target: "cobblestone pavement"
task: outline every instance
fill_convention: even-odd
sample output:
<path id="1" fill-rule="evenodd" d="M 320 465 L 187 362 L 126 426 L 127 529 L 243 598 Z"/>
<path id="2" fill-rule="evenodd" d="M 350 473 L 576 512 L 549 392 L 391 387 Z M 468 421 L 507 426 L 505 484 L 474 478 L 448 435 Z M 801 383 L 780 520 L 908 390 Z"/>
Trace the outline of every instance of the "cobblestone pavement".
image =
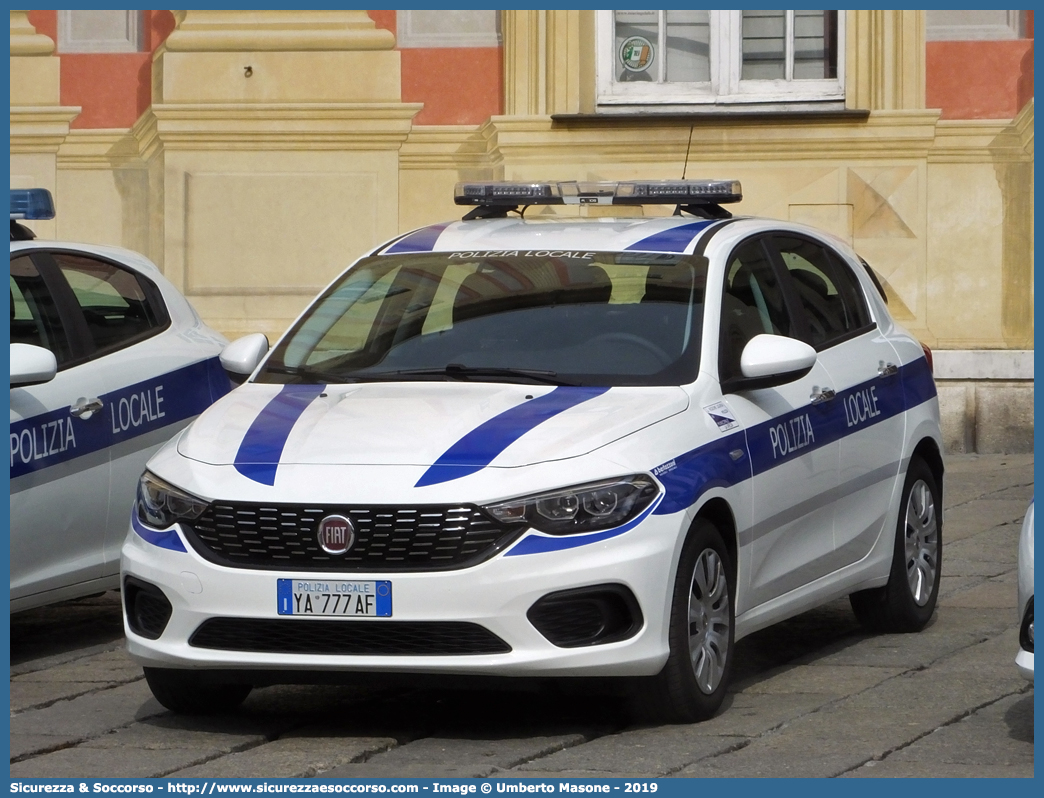
<path id="1" fill-rule="evenodd" d="M 526 691 L 359 687 L 281 686 L 255 690 L 239 712 L 204 719 L 174 717 L 153 700 L 139 669 L 123 654 L 117 594 L 17 614 L 11 618 L 11 777 L 520 777 L 617 776 L 988 777 L 1033 776 L 1033 688 L 1017 674 L 1016 555 L 1020 522 L 1033 490 L 1032 455 L 948 457 L 942 592 L 936 617 L 926 630 L 916 635 L 869 635 L 861 631 L 844 599 L 746 638 L 737 645 L 737 667 L 724 712 L 702 725 L 633 726 L 617 700 L 586 689 Z"/>

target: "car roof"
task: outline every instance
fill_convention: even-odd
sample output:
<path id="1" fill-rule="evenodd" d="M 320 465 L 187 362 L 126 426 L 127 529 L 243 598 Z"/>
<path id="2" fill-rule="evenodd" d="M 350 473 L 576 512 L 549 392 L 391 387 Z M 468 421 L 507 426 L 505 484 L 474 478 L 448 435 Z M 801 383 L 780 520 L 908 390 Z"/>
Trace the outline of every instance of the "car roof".
<path id="1" fill-rule="evenodd" d="M 114 246 L 50 240 L 32 239 L 32 240 L 10 241 L 11 253 L 38 250 L 65 250 L 95 255 L 102 258 L 117 261 L 134 269 L 151 276 L 163 276 L 157 266 L 141 254 L 130 250 Z"/>
<path id="2" fill-rule="evenodd" d="M 676 253 L 691 253 L 704 233 L 723 224 L 726 220 L 710 220 L 687 216 L 607 218 L 573 218 L 557 216 L 553 218 L 528 219 L 513 217 L 448 222 L 429 226 L 410 232 L 377 250 L 377 254 L 386 255 L 433 252 L 499 252 L 508 253 L 579 251 L 634 251 Z"/>

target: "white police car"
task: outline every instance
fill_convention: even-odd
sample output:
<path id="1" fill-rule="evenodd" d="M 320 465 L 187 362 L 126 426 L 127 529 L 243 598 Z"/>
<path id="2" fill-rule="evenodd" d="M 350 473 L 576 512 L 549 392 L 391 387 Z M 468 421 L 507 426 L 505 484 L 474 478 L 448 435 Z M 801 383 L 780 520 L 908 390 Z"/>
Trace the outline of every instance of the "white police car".
<path id="1" fill-rule="evenodd" d="M 1034 502 L 1031 500 L 1021 528 L 1018 555 L 1018 617 L 1020 625 L 1020 632 L 1019 636 L 1020 648 L 1016 658 L 1016 663 L 1021 675 L 1030 681 L 1034 681 Z"/>
<path id="2" fill-rule="evenodd" d="M 119 555 L 126 532 L 126 513 L 134 501 L 135 487 L 148 458 L 156 449 L 215 399 L 227 393 L 231 385 L 217 358 L 226 340 L 203 324 L 189 304 L 147 259 L 135 253 L 110 247 L 35 240 L 32 232 L 17 220 L 53 219 L 53 203 L 46 189 L 11 190 L 10 333 L 10 548 L 11 612 L 119 587 Z"/>
<path id="3" fill-rule="evenodd" d="M 709 717 L 721 705 L 739 637 L 846 594 L 868 626 L 895 631 L 919 630 L 933 615 L 940 577 L 942 462 L 938 404 L 927 350 L 892 320 L 870 272 L 847 245 L 797 224 L 732 217 L 720 204 L 741 199 L 735 181 L 459 185 L 457 202 L 477 206 L 461 221 L 425 227 L 380 246 L 331 283 L 269 353 L 263 336 L 231 343 L 222 362 L 251 377 L 151 459 L 122 556 L 128 652 L 141 664 L 155 696 L 170 709 L 195 713 L 233 706 L 256 684 L 337 678 L 357 672 L 632 677 L 658 716 L 683 722 Z M 517 205 L 677 203 L 679 215 L 659 218 L 521 218 L 507 216 Z"/>

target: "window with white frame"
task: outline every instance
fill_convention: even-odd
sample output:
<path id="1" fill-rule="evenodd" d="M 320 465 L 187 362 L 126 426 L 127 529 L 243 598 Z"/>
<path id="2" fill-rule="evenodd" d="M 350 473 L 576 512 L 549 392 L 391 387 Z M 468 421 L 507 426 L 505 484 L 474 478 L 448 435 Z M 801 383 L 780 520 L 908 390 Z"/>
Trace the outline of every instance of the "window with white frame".
<path id="1" fill-rule="evenodd" d="M 840 103 L 844 98 L 843 66 L 844 14 L 837 11 L 808 10 L 754 11 L 678 10 L 597 11 L 597 47 L 598 104 L 605 110 L 626 110 L 626 106 L 758 105 L 769 104 Z"/>
<path id="2" fill-rule="evenodd" d="M 68 53 L 112 53 L 137 52 L 143 50 L 144 36 L 143 11 L 138 10 L 58 10 L 58 51 Z"/>

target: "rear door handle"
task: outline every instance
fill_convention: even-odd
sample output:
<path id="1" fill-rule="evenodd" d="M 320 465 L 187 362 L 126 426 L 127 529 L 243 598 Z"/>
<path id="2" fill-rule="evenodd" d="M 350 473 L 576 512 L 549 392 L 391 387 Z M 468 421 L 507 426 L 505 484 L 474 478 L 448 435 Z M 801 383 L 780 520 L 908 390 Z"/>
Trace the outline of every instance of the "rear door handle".
<path id="1" fill-rule="evenodd" d="M 886 363 L 883 361 L 879 361 L 878 375 L 881 377 L 885 377 L 895 375 L 898 371 L 897 365 L 893 363 Z"/>
<path id="2" fill-rule="evenodd" d="M 812 404 L 820 404 L 824 402 L 832 400 L 836 395 L 835 391 L 828 387 L 821 388 L 814 387 L 810 399 Z"/>
<path id="3" fill-rule="evenodd" d="M 88 399 L 81 396 L 70 408 L 70 414 L 84 420 L 90 419 L 94 414 L 102 409 L 104 403 L 98 398 L 94 398 Z"/>

